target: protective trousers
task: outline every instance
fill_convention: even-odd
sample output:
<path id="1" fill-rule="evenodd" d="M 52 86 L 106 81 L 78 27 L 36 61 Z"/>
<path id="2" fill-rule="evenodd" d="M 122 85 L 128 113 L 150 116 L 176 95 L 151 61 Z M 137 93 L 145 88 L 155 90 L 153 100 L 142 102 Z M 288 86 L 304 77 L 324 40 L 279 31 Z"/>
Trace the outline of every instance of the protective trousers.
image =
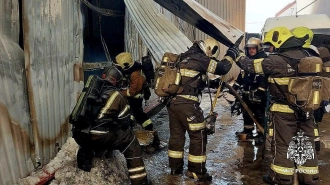
<path id="1" fill-rule="evenodd" d="M 142 184 L 147 182 L 147 176 L 144 164 L 142 157 L 142 151 L 138 141 L 135 137 L 131 129 L 123 130 L 119 129 L 117 132 L 103 135 L 104 136 L 91 136 L 92 141 L 91 142 L 91 146 L 88 146 L 89 150 L 98 151 L 107 150 L 108 152 L 114 150 L 118 150 L 123 153 L 126 159 L 128 171 L 129 171 L 129 177 L 132 184 Z"/>
<path id="2" fill-rule="evenodd" d="M 142 98 L 128 98 L 128 103 L 129 101 L 130 108 L 138 124 L 142 125 L 143 127 L 144 128 L 148 126 L 148 125 L 152 125 L 152 123 L 148 116 L 143 110 L 142 106 L 143 100 Z M 146 129 L 149 130 L 153 130 L 151 129 Z"/>
<path id="3" fill-rule="evenodd" d="M 262 101 L 262 103 L 255 103 L 251 102 L 247 95 L 243 95 L 242 99 L 247 105 L 253 113 L 254 114 L 257 121 L 263 126 L 264 126 L 265 112 L 265 105 Z M 252 132 L 252 131 L 254 128 L 254 122 L 249 115 L 246 110 L 242 107 L 243 111 L 242 109 L 244 124 L 244 131 Z"/>
<path id="4" fill-rule="evenodd" d="M 254 123 L 253 121 L 245 109 L 242 106 L 242 110 L 244 125 L 244 131 L 247 132 L 251 132 L 251 134 L 254 128 Z M 250 108 L 253 106 L 249 99 L 247 95 L 243 95 L 242 98 L 243 100 L 252 111 L 254 109 Z"/>
<path id="5" fill-rule="evenodd" d="M 274 156 L 271 166 L 270 164 L 271 171 L 270 176 L 275 183 L 284 184 L 293 184 L 293 176 L 296 171 L 298 175 L 299 181 L 305 184 L 313 185 L 318 183 L 318 164 L 315 150 L 314 141 L 315 136 L 313 118 L 310 118 L 302 121 L 297 119 L 294 113 L 275 112 L 271 112 L 271 118 L 272 126 L 269 132 L 273 132 L 272 151 Z"/>
<path id="6" fill-rule="evenodd" d="M 169 165 L 172 170 L 178 170 L 183 169 L 184 146 L 185 142 L 185 134 L 187 130 L 190 140 L 189 148 L 188 163 L 188 170 L 197 174 L 204 175 L 207 171 L 205 166 L 206 160 L 206 148 L 207 136 L 205 132 L 205 122 L 203 112 L 199 106 L 199 102 L 190 101 L 187 103 L 178 103 L 173 100 L 167 107 L 169 118 L 170 136 L 168 150 L 169 161 Z"/>
<path id="7" fill-rule="evenodd" d="M 131 181 L 131 184 L 140 184 L 147 183 L 147 176 L 144 164 L 142 157 L 142 150 L 139 143 L 137 139 L 131 130 L 123 131 L 119 130 L 119 136 L 117 140 L 118 142 L 117 147 L 124 155 L 126 159 L 128 171 L 129 173 L 129 177 Z"/>

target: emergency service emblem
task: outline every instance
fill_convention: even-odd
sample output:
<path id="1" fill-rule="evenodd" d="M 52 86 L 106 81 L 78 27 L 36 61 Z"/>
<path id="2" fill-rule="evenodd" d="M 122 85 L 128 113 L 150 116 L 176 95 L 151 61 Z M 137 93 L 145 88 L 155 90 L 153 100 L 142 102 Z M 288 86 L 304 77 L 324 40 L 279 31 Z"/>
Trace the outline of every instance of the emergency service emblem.
<path id="1" fill-rule="evenodd" d="M 287 159 L 289 159 L 292 161 L 293 161 L 299 166 L 303 165 L 307 160 L 314 159 L 314 151 L 312 143 L 309 141 L 309 137 L 305 136 L 304 137 L 304 132 L 299 132 L 298 131 L 297 136 L 292 137 L 293 140 L 289 143 L 289 146 L 287 154 Z"/>

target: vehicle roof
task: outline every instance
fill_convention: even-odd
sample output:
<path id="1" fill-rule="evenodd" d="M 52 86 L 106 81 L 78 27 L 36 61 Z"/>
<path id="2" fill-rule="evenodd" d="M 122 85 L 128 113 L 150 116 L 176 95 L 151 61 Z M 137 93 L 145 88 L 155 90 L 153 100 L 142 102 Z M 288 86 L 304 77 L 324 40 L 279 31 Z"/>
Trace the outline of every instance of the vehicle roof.
<path id="1" fill-rule="evenodd" d="M 303 26 L 307 27 L 313 30 L 314 34 L 324 34 L 324 32 L 319 30 L 325 30 L 329 31 L 330 27 L 330 18 L 325 14 L 311 14 L 309 15 L 305 15 L 289 16 L 277 17 L 269 18 L 266 20 L 262 31 L 263 35 L 268 32 L 268 31 L 274 27 L 280 26 L 284 26 L 290 29 L 292 29 L 296 27 Z"/>

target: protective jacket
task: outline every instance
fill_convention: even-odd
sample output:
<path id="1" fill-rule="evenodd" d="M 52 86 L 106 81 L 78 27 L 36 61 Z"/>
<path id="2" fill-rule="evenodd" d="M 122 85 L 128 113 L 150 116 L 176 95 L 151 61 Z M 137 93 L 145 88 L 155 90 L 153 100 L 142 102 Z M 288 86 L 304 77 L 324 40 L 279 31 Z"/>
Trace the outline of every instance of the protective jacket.
<path id="1" fill-rule="evenodd" d="M 219 75 L 225 75 L 231 68 L 232 64 L 229 58 L 226 58 L 220 61 L 214 58 L 210 58 L 206 56 L 196 43 L 185 52 L 181 54 L 180 72 L 182 77 L 182 91 L 172 98 L 170 102 L 167 106 L 170 124 L 170 134 L 168 155 L 169 157 L 169 165 L 172 171 L 182 171 L 183 167 L 184 146 L 185 140 L 185 133 L 188 132 L 190 139 L 188 162 L 188 170 L 197 174 L 204 175 L 207 171 L 205 167 L 206 157 L 206 141 L 207 139 L 205 131 L 205 122 L 203 112 L 199 105 L 200 105 L 198 95 L 204 87 L 204 84 L 202 76 L 208 72 Z M 191 79 L 195 79 L 191 83 L 187 84 Z"/>
<path id="2" fill-rule="evenodd" d="M 293 180 L 292 180 L 295 169 L 295 162 L 300 164 L 297 167 L 299 179 L 300 179 L 306 184 L 316 184 L 318 180 L 318 166 L 314 143 L 313 141 L 315 137 L 313 115 L 307 116 L 297 109 L 289 104 L 286 98 L 286 93 L 288 93 L 288 89 L 289 77 L 293 77 L 297 76 L 297 66 L 300 59 L 311 55 L 306 50 L 300 49 L 288 49 L 279 53 L 274 53 L 263 59 L 250 59 L 247 57 L 242 56 L 237 59 L 237 65 L 247 72 L 260 74 L 269 75 L 269 91 L 271 96 L 270 117 L 270 124 L 269 135 L 273 137 L 272 148 L 274 156 L 272 163 L 269 167 L 272 169 L 271 176 L 274 182 L 281 184 L 292 184 Z M 302 163 L 297 159 L 295 158 L 296 154 L 291 142 L 294 138 L 292 137 L 302 134 L 309 138 L 310 142 L 306 142 L 304 150 L 312 156 L 312 157 Z"/>
<path id="3" fill-rule="evenodd" d="M 241 72 L 238 76 L 236 81 L 234 85 L 234 89 L 238 89 L 238 87 L 242 86 L 243 88 L 243 93 L 248 94 L 252 91 L 256 90 L 259 88 L 263 89 L 264 91 L 267 87 L 267 80 L 265 76 L 263 75 L 253 73 L 249 73 L 244 71 L 241 71 Z M 255 55 L 256 56 L 250 57 L 248 58 L 252 59 L 258 59 L 267 57 L 267 56 L 264 52 L 260 52 Z"/>
<path id="4" fill-rule="evenodd" d="M 149 117 L 143 110 L 143 94 L 144 86 L 146 83 L 146 79 L 142 71 L 142 66 L 139 62 L 134 62 L 134 64 L 129 69 L 125 70 L 123 70 L 123 74 L 124 76 L 127 80 L 127 88 L 121 92 L 127 99 L 134 117 L 138 124 L 139 124 L 144 128 L 147 130 L 153 130 L 153 126 L 152 122 Z M 157 134 L 154 138 L 153 145 L 158 147 L 160 143 L 160 141 Z"/>
<path id="5" fill-rule="evenodd" d="M 140 63 L 136 62 L 134 62 L 133 66 L 130 68 L 126 70 L 123 70 L 123 74 L 125 78 L 126 78 L 128 83 L 127 85 L 127 89 L 126 89 L 121 92 L 124 96 L 129 97 L 133 97 L 138 98 L 142 97 L 143 85 L 145 84 L 146 80 L 146 79 L 142 71 L 142 66 Z"/>

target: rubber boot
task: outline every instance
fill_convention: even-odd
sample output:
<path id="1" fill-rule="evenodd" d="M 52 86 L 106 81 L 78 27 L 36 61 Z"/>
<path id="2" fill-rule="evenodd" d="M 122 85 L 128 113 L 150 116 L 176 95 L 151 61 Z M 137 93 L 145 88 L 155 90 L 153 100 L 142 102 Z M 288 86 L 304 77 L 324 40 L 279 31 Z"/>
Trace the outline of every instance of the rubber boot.
<path id="1" fill-rule="evenodd" d="M 187 171 L 186 176 L 191 179 L 193 179 L 199 181 L 205 181 L 203 182 L 208 181 L 212 181 L 212 176 L 207 173 L 203 174 L 197 174 L 193 172 L 189 171 Z"/>
<path id="2" fill-rule="evenodd" d="M 77 155 L 77 162 L 78 168 L 84 171 L 89 172 L 91 171 L 92 165 L 92 160 L 94 156 L 94 152 L 91 150 L 83 148 L 79 148 Z"/>

